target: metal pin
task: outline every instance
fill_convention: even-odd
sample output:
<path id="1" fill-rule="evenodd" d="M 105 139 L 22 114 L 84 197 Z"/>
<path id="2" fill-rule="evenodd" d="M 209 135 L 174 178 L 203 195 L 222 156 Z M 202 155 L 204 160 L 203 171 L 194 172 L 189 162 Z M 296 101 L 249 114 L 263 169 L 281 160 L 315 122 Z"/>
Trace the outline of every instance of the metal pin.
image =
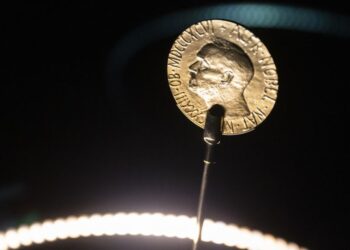
<path id="1" fill-rule="evenodd" d="M 219 105 L 214 105 L 208 110 L 205 125 L 203 138 L 206 144 L 206 150 L 204 160 L 204 167 L 202 176 L 200 192 L 197 210 L 197 226 L 198 232 L 197 236 L 194 240 L 192 250 L 200 250 L 200 245 L 202 233 L 202 229 L 204 220 L 204 216 L 203 209 L 205 198 L 207 184 L 208 178 L 209 166 L 214 164 L 214 151 L 216 147 L 220 142 L 221 137 L 222 133 L 222 127 L 224 115 L 225 111 L 223 107 Z"/>

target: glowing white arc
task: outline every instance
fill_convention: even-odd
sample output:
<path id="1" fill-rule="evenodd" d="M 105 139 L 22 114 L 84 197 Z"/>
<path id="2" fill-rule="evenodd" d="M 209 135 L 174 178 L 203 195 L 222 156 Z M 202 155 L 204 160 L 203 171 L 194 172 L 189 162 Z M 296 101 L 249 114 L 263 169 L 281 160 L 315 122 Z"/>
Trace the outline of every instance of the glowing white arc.
<path id="1" fill-rule="evenodd" d="M 29 226 L 22 226 L 16 229 L 10 229 L 4 232 L 0 232 L 0 250 L 16 249 L 23 246 L 27 246 L 61 239 L 107 235 L 111 236 L 116 235 L 132 235 L 153 236 L 174 237 L 184 239 L 191 239 L 195 238 L 197 232 L 195 218 L 191 218 L 183 215 L 178 216 L 174 215 L 165 215 L 158 213 L 153 214 L 145 213 L 141 214 L 135 213 L 118 213 L 102 215 L 96 214 L 90 216 L 70 217 L 64 219 L 48 220 L 41 223 L 35 223 Z M 235 247 L 253 250 L 307 250 L 294 243 L 288 243 L 282 239 L 276 238 L 270 235 L 260 233 L 259 231 L 252 231 L 246 228 L 241 228 L 233 224 L 226 224 L 222 222 L 216 222 L 209 220 L 205 220 L 203 228 L 202 240 L 206 242 L 211 242 L 217 244 L 223 244 L 230 247 Z"/>

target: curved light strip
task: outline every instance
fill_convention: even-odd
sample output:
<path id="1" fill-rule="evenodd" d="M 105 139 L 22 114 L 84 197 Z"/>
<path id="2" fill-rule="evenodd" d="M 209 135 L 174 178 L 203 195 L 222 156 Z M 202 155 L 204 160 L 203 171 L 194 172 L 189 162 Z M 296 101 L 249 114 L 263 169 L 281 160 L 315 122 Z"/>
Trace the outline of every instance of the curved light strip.
<path id="1" fill-rule="evenodd" d="M 0 232 L 0 250 L 16 249 L 21 247 L 26 246 L 70 238 L 74 238 L 94 236 L 133 235 L 151 236 L 172 237 L 183 239 L 193 239 L 197 232 L 196 227 L 196 219 L 182 215 L 178 216 L 174 215 L 165 215 L 158 213 L 151 214 L 147 213 L 140 214 L 136 213 L 118 213 L 102 215 L 96 214 L 90 216 L 70 217 L 64 219 L 48 220 L 41 223 L 35 223 L 29 226 L 22 226 L 16 229 L 11 229 L 4 232 Z M 242 228 L 232 224 L 226 224 L 222 222 L 216 222 L 209 220 L 205 220 L 202 235 L 202 241 L 245 249 L 256 250 L 307 250 L 294 243 L 288 243 L 282 239 L 256 231 L 252 231 L 246 228 Z"/>

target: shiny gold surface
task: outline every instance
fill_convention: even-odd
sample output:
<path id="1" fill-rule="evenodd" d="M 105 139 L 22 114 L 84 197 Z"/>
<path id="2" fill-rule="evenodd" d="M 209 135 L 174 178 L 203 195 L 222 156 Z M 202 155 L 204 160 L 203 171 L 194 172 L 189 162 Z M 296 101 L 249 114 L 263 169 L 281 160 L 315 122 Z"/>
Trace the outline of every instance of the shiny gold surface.
<path id="1" fill-rule="evenodd" d="M 171 48 L 168 59 L 168 79 L 171 91 L 180 110 L 195 124 L 203 128 L 207 110 L 214 104 L 220 104 L 226 108 L 223 133 L 227 135 L 234 135 L 249 132 L 262 122 L 270 113 L 276 101 L 278 89 L 278 78 L 275 64 L 265 45 L 253 33 L 241 26 L 232 22 L 221 20 L 209 20 L 197 23 L 188 28 L 179 35 Z"/>

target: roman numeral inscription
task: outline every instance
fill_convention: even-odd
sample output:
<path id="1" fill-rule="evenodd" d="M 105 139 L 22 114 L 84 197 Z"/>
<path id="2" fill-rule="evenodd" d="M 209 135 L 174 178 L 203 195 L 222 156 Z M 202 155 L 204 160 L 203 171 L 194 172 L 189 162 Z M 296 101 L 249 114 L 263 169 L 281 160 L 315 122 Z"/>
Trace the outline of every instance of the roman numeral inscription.
<path id="1" fill-rule="evenodd" d="M 222 125 L 224 135 L 235 135 L 249 132 L 262 122 L 270 113 L 277 99 L 278 87 L 278 77 L 274 61 L 263 42 L 250 31 L 240 25 L 229 21 L 219 20 L 210 20 L 197 23 L 189 27 L 179 35 L 170 50 L 167 65 L 167 72 L 170 89 L 178 107 L 186 117 L 200 127 L 204 127 L 206 112 L 213 104 L 219 104 L 225 107 L 225 117 Z"/>
<path id="2" fill-rule="evenodd" d="M 186 50 L 188 46 L 197 41 L 201 39 L 205 36 L 212 35 L 214 34 L 214 27 L 212 21 L 208 20 L 210 21 L 204 21 L 192 26 L 184 31 L 178 38 L 175 42 L 169 54 L 168 61 L 168 66 L 170 66 L 177 69 L 180 69 L 180 64 L 183 57 L 183 54 Z"/>

